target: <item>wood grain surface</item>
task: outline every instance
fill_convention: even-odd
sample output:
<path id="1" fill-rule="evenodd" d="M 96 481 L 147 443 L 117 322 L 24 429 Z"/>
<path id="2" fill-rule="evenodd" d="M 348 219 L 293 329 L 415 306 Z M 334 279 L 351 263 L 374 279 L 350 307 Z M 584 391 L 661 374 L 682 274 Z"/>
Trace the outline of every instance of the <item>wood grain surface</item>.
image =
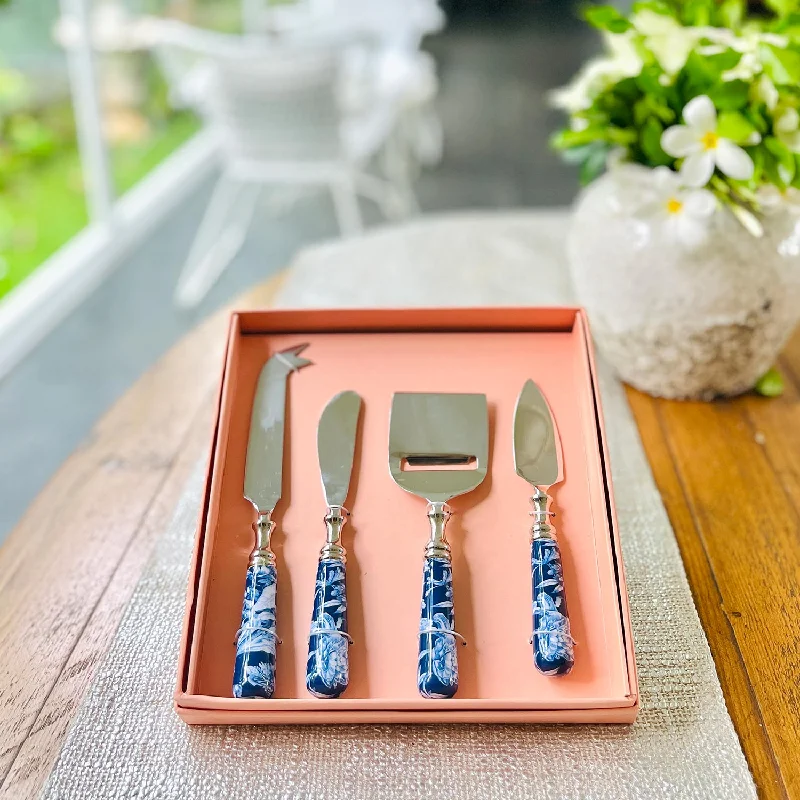
<path id="1" fill-rule="evenodd" d="M 0 549 L 0 799 L 23 800 L 36 797 L 50 772 L 70 722 L 89 685 L 97 665 L 107 649 L 158 535 L 167 526 L 193 465 L 207 452 L 211 433 L 213 400 L 220 373 L 230 307 L 218 313 L 179 343 L 122 398 L 97 425 L 86 442 L 65 462 Z M 279 276 L 245 295 L 232 308 L 269 306 L 284 277 Z"/>
<path id="2" fill-rule="evenodd" d="M 0 549 L 0 798 L 22 800 L 36 797 L 51 770 L 69 724 L 111 639 L 157 538 L 167 525 L 191 468 L 208 448 L 212 406 L 225 337 L 228 308 L 214 316 L 178 344 L 109 411 L 81 448 L 64 464 Z M 653 472 L 670 516 L 731 714 L 762 798 L 800 797 L 800 506 L 800 330 L 785 350 L 780 364 L 787 379 L 786 395 L 773 401 L 751 396 L 709 404 L 660 401 L 629 389 L 628 395 Z M 280 275 L 239 299 L 237 307 L 269 306 L 280 286 Z"/>
<path id="3" fill-rule="evenodd" d="M 780 362 L 787 389 L 781 398 L 767 399 L 752 395 L 708 404 L 657 400 L 628 388 L 628 396 L 655 479 L 674 529 L 699 614 L 709 642 L 728 707 L 762 798 L 800 797 L 800 509 L 800 329 L 785 349 Z"/>

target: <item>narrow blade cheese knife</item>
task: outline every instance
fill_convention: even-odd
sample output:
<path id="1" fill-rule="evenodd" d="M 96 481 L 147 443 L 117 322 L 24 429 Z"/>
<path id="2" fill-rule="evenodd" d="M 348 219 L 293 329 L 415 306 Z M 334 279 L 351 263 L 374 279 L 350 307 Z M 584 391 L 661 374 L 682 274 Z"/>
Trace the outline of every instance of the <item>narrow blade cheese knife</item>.
<path id="1" fill-rule="evenodd" d="M 561 448 L 553 414 L 540 389 L 532 380 L 528 380 L 520 393 L 515 411 L 514 432 L 514 453 L 516 472 L 535 488 L 531 498 L 533 523 L 531 531 L 531 553 L 533 608 L 533 633 L 531 638 L 535 667 L 545 675 L 564 675 L 570 672 L 574 664 L 574 643 L 571 635 L 564 586 L 561 555 L 554 528 L 549 521 L 553 514 L 548 489 L 563 480 L 563 468 Z"/>
<path id="2" fill-rule="evenodd" d="M 344 391 L 332 398 L 323 411 L 319 422 L 317 439 L 319 463 L 327 510 L 324 520 L 326 528 L 326 542 L 320 552 L 315 585 L 315 592 L 309 640 L 306 676 L 306 687 L 312 695 L 322 698 L 336 698 L 345 690 L 349 682 L 349 668 L 348 647 L 352 642 L 348 632 L 346 582 L 346 550 L 341 544 L 341 534 L 349 513 L 345 507 L 349 488 L 354 458 L 358 423 L 362 402 L 360 397 L 355 391 Z"/>
<path id="3" fill-rule="evenodd" d="M 302 344 L 283 351 L 274 353 L 261 370 L 253 404 L 245 470 L 244 496 L 253 506 L 258 516 L 255 524 L 256 544 L 250 556 L 246 578 L 241 623 L 236 639 L 236 655 L 233 678 L 233 695 L 238 698 L 271 698 L 275 687 L 276 645 L 276 601 L 277 573 L 275 556 L 269 544 L 275 525 L 270 517 L 281 497 L 286 393 L 288 375 L 313 362 L 299 356 L 308 344 Z"/>

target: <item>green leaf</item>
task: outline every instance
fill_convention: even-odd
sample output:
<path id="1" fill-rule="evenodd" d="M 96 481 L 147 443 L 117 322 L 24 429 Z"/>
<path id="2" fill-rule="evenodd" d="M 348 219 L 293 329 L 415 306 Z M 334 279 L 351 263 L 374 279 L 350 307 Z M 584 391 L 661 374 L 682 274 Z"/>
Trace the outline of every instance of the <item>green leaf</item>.
<path id="1" fill-rule="evenodd" d="M 711 22 L 712 13 L 715 9 L 715 4 L 714 0 L 683 0 L 682 7 L 681 19 L 685 26 L 708 26 Z"/>
<path id="2" fill-rule="evenodd" d="M 764 153 L 766 152 L 763 147 L 754 147 L 750 153 L 754 164 L 754 172 L 750 182 L 751 186 L 758 186 L 760 185 L 764 167 Z"/>
<path id="3" fill-rule="evenodd" d="M 680 76 L 684 88 L 685 100 L 689 99 L 700 94 L 708 93 L 722 82 L 721 78 L 722 73 L 736 66 L 741 58 L 741 54 L 729 49 L 721 53 L 703 56 L 695 50 L 691 52 L 688 57 Z"/>
<path id="4" fill-rule="evenodd" d="M 674 111 L 659 98 L 652 95 L 645 95 L 634 104 L 633 111 L 635 126 L 640 127 L 644 124 L 648 117 L 653 116 L 662 123 L 666 124 L 670 124 L 676 121 L 676 115 Z"/>
<path id="5" fill-rule="evenodd" d="M 632 13 L 636 13 L 645 10 L 674 18 L 678 18 L 675 9 L 665 0 L 637 0 L 632 7 Z"/>
<path id="6" fill-rule="evenodd" d="M 595 179 L 605 170 L 607 158 L 610 148 L 607 144 L 601 143 L 596 143 L 581 166 L 579 174 L 581 184 L 585 186 L 592 182 Z"/>
<path id="7" fill-rule="evenodd" d="M 764 145 L 767 149 L 775 158 L 778 163 L 778 172 L 782 185 L 790 185 L 795 175 L 796 164 L 794 155 L 788 147 L 774 137 L 766 137 L 764 140 Z"/>
<path id="8" fill-rule="evenodd" d="M 745 4 L 744 0 L 723 0 L 717 7 L 718 24 L 724 27 L 735 29 L 739 27 L 743 20 L 745 9 Z"/>
<path id="9" fill-rule="evenodd" d="M 734 68 L 740 61 L 742 54 L 730 48 L 720 53 L 716 53 L 709 55 L 703 57 L 708 64 L 710 69 L 719 74 L 723 72 Z"/>
<path id="10" fill-rule="evenodd" d="M 755 392 L 764 396 L 772 398 L 780 396 L 784 390 L 784 382 L 781 373 L 773 366 L 763 375 L 759 378 L 754 387 Z"/>
<path id="11" fill-rule="evenodd" d="M 777 15 L 781 17 L 787 16 L 793 12 L 797 11 L 797 0 L 765 0 L 764 4 Z"/>
<path id="12" fill-rule="evenodd" d="M 660 144 L 663 127 L 659 121 L 652 116 L 647 119 L 642 127 L 639 142 L 642 151 L 647 159 L 649 165 L 654 166 L 666 166 L 671 164 L 673 159 L 665 153 Z"/>
<path id="13" fill-rule="evenodd" d="M 592 126 L 581 130 L 574 130 L 567 128 L 557 132 L 550 138 L 550 144 L 554 149 L 563 150 L 577 147 L 591 143 L 605 138 L 605 129 L 598 127 Z"/>
<path id="14" fill-rule="evenodd" d="M 723 111 L 729 110 L 731 111 L 740 109 L 747 105 L 749 94 L 750 86 L 747 82 L 740 80 L 736 80 L 721 83 L 709 91 L 709 96 L 718 110 Z"/>
<path id="15" fill-rule="evenodd" d="M 646 97 L 643 97 L 634 104 L 633 112 L 634 116 L 634 123 L 637 127 L 641 128 L 646 119 L 650 117 L 651 113 Z"/>
<path id="16" fill-rule="evenodd" d="M 759 133 L 764 134 L 768 131 L 770 127 L 768 122 L 761 110 L 762 109 L 755 106 L 751 106 L 743 112 L 746 117 L 754 126 Z"/>
<path id="17" fill-rule="evenodd" d="M 782 34 L 796 43 L 800 37 L 800 13 L 793 12 L 787 16 L 771 26 L 773 32 Z"/>
<path id="18" fill-rule="evenodd" d="M 800 52 L 790 49 L 780 48 L 767 44 L 760 44 L 759 51 L 764 67 L 764 71 L 776 84 L 789 85 L 794 85 L 800 82 Z"/>
<path id="19" fill-rule="evenodd" d="M 636 142 L 638 138 L 637 130 L 630 128 L 625 128 L 609 127 L 606 131 L 606 137 L 607 141 L 615 145 L 622 146 L 627 146 Z"/>
<path id="20" fill-rule="evenodd" d="M 639 75 L 635 77 L 636 83 L 640 90 L 646 94 L 653 95 L 662 95 L 666 94 L 666 88 L 659 81 L 659 77 L 664 73 L 658 64 L 645 65 Z"/>
<path id="21" fill-rule="evenodd" d="M 622 80 L 615 84 L 612 91 L 615 95 L 624 100 L 632 102 L 634 100 L 640 95 L 640 90 L 634 77 L 629 77 Z"/>
<path id="22" fill-rule="evenodd" d="M 590 154 L 597 143 L 592 143 L 576 147 L 573 147 L 562 150 L 561 155 L 562 159 L 567 163 L 572 164 L 581 164 Z"/>
<path id="23" fill-rule="evenodd" d="M 623 33 L 632 27 L 630 22 L 614 7 L 609 5 L 603 5 L 601 6 L 590 6 L 584 10 L 583 15 L 589 24 L 598 29 L 607 31 L 616 34 Z"/>
<path id="24" fill-rule="evenodd" d="M 722 137 L 729 139 L 738 144 L 746 144 L 752 135 L 757 132 L 755 126 L 742 114 L 736 111 L 724 111 L 719 115 L 718 120 L 717 133 Z"/>
<path id="25" fill-rule="evenodd" d="M 778 159 L 765 147 L 759 148 L 763 155 L 763 174 L 766 182 L 779 187 L 783 187 L 783 181 L 781 177 L 779 169 L 780 163 Z"/>

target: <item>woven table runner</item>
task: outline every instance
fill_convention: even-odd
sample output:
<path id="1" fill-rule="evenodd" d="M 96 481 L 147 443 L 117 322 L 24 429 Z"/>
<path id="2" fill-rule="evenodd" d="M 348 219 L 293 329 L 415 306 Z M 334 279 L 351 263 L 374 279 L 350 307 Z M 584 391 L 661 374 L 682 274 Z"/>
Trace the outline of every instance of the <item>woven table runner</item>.
<path id="1" fill-rule="evenodd" d="M 714 665 L 693 604 L 670 524 L 653 481 L 622 387 L 603 364 L 599 367 L 616 500 L 628 582 L 641 693 L 641 712 L 634 726 L 419 725 L 375 726 L 188 727 L 174 714 L 172 699 L 189 561 L 202 488 L 202 468 L 196 470 L 133 595 L 114 640 L 67 737 L 42 796 L 46 798 L 226 798 L 302 798 L 418 800 L 423 797 L 476 799 L 725 798 L 755 798 L 755 789 L 724 702 Z M 430 220 L 307 251 L 296 261 L 283 292 L 281 305 L 388 305 L 561 303 L 570 301 L 561 252 L 565 226 L 563 214 L 462 215 Z"/>

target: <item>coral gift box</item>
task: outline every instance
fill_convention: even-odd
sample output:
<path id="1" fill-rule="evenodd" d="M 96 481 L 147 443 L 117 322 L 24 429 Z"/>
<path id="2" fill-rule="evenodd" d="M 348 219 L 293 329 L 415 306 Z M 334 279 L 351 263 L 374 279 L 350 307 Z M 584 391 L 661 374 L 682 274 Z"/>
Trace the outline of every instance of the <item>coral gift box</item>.
<path id="1" fill-rule="evenodd" d="M 233 724 L 448 722 L 633 722 L 638 709 L 638 693 L 628 604 L 592 348 L 584 312 L 576 308 L 252 311 L 232 314 L 207 476 L 190 577 L 175 697 L 176 712 L 188 723 Z M 470 644 L 459 650 L 460 687 L 453 699 L 424 699 L 417 693 L 416 676 L 423 552 L 429 534 L 424 501 L 400 489 L 389 476 L 387 443 L 392 396 L 395 391 L 485 393 L 488 399 L 490 435 L 489 472 L 478 489 L 454 500 L 448 535 L 452 548 L 456 626 Z M 252 402 L 259 371 L 272 353 L 304 342 L 314 365 L 291 375 L 287 396 L 283 496 L 272 518 L 278 523 L 272 542 L 278 566 L 277 615 L 279 636 L 276 687 L 272 699 L 236 699 L 232 692 L 232 676 L 246 569 L 253 542 L 254 510 L 242 494 Z M 305 669 L 318 554 L 324 539 L 324 502 L 317 461 L 316 432 L 321 410 L 335 393 L 349 388 L 359 393 L 364 401 L 348 504 L 352 516 L 345 530 L 350 648 L 350 686 L 338 699 L 313 698 L 305 688 Z M 534 667 L 531 648 L 530 486 L 515 473 L 512 448 L 513 413 L 517 396 L 527 378 L 535 379 L 550 403 L 561 438 L 565 480 L 552 489 L 575 649 L 575 667 L 568 676 L 542 676 Z"/>

